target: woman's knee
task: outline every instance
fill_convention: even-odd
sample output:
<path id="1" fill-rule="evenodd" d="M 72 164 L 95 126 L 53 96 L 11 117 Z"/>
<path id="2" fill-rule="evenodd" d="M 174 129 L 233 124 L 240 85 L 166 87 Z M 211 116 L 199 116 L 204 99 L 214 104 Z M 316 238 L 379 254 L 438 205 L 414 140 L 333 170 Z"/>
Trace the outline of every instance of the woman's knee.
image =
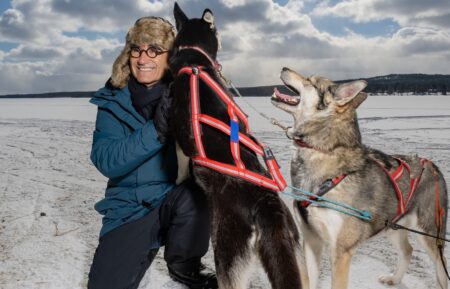
<path id="1" fill-rule="evenodd" d="M 208 206 L 205 194 L 204 193 L 199 186 L 192 182 L 186 182 L 181 184 L 174 189 L 174 200 L 173 205 L 174 213 L 178 215 L 190 215 L 193 217 L 197 216 L 202 217 L 208 217 Z"/>

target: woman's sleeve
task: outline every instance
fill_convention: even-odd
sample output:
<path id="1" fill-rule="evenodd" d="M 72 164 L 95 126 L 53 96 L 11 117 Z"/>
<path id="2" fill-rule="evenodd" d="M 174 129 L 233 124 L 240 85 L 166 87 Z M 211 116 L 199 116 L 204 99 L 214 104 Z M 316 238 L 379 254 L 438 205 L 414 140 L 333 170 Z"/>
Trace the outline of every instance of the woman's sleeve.
<path id="1" fill-rule="evenodd" d="M 97 169 L 105 176 L 109 178 L 119 177 L 127 174 L 136 168 L 149 158 L 155 155 L 163 146 L 157 139 L 158 135 L 152 121 L 148 121 L 142 128 L 135 130 L 128 134 L 124 130 L 123 126 L 120 122 L 111 112 L 99 108 L 97 114 L 96 127 L 93 136 L 93 141 L 91 155 L 91 160 Z"/>

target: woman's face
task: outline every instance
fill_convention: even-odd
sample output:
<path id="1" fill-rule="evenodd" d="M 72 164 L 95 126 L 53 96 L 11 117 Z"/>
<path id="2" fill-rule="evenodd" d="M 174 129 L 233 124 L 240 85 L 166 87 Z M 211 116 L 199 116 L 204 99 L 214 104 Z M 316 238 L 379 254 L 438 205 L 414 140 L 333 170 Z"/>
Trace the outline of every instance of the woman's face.
<path id="1" fill-rule="evenodd" d="M 138 82 L 142 84 L 147 86 L 151 86 L 161 80 L 168 69 L 168 52 L 149 45 L 132 45 L 131 49 L 130 60 L 130 64 L 131 72 Z"/>

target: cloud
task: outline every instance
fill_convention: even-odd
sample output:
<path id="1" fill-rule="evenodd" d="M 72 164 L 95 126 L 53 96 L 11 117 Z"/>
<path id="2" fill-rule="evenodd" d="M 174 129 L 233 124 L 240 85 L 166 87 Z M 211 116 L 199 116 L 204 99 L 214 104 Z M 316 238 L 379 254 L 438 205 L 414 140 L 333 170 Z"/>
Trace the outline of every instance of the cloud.
<path id="1" fill-rule="evenodd" d="M 82 29 L 89 31 L 97 31 L 86 26 L 88 16 L 95 16 L 92 11 L 87 16 L 87 11 L 74 8 L 72 16 L 61 12 L 55 13 L 55 5 L 57 1 L 31 0 L 17 0 L 12 2 L 12 9 L 5 10 L 0 17 L 0 40 L 5 42 L 18 43 L 18 46 L 7 51 L 2 51 L 0 55 L 0 81 L 2 89 L 1 94 L 12 93 L 29 93 L 59 91 L 92 90 L 102 85 L 109 76 L 114 59 L 119 53 L 123 45 L 122 41 L 115 38 L 97 37 L 89 40 L 81 35 L 67 36 L 66 32 L 76 32 Z M 109 17 L 113 20 L 103 22 L 104 28 L 97 30 L 104 31 L 115 31 L 120 29 L 124 30 L 121 38 L 124 39 L 127 27 L 115 26 L 111 28 L 110 24 L 120 17 Z M 79 5 L 79 1 L 65 1 L 69 4 Z M 120 7 L 115 7 L 118 16 Z"/>
<path id="2" fill-rule="evenodd" d="M 321 75 L 334 79 L 355 78 L 394 73 L 450 73 L 448 65 L 450 58 L 450 5 L 445 1 L 432 0 L 428 1 L 408 0 L 389 1 L 385 0 L 331 1 L 302 1 L 290 0 L 284 6 L 269 0 L 180 0 L 179 4 L 189 17 L 200 17 L 207 6 L 213 11 L 222 41 L 222 50 L 218 53 L 225 75 L 232 79 L 237 86 L 266 85 L 279 83 L 279 70 L 285 65 L 304 73 Z M 10 8 L 0 13 L 0 42 L 13 44 L 0 51 L 0 94 L 11 93 L 29 93 L 55 91 L 96 90 L 109 78 L 112 64 L 122 48 L 127 29 L 140 17 L 151 15 L 162 16 L 173 21 L 172 11 L 174 1 L 122 0 L 86 0 L 82 1 L 54 0 L 12 0 Z M 391 19 L 400 25 L 389 36 L 369 36 L 346 29 L 343 35 L 334 35 L 320 30 L 314 26 L 314 19 L 325 17 L 332 19 L 344 18 L 355 23 L 378 23 L 386 19 Z"/>
<path id="3" fill-rule="evenodd" d="M 346 0 L 340 2 L 333 6 L 329 6 L 328 2 L 324 2 L 313 10 L 312 15 L 316 16 L 327 17 L 331 16 L 349 18 L 353 19 L 356 22 L 362 22 L 379 21 L 385 19 L 391 19 L 397 22 L 402 26 L 427 26 L 438 27 L 443 30 L 450 31 L 450 6 L 448 0 L 431 0 L 427 1 L 417 0 L 398 0 L 394 1 L 390 0 Z"/>
<path id="4" fill-rule="evenodd" d="M 449 52 L 450 44 L 450 35 L 442 31 L 426 28 L 406 27 L 401 29 L 396 33 L 394 35 L 392 39 L 395 43 L 401 49 L 400 52 L 407 55 L 418 54 L 436 54 Z"/>
<path id="5" fill-rule="evenodd" d="M 12 49 L 8 54 L 9 60 L 15 62 L 20 61 L 43 60 L 47 60 L 56 58 L 60 57 L 64 54 L 60 49 L 52 47 L 47 47 L 32 45 L 26 45 L 21 44 L 16 48 Z"/>
<path id="6" fill-rule="evenodd" d="M 92 90 L 104 84 L 109 76 L 112 64 L 122 48 L 122 44 L 118 40 L 99 39 L 91 41 L 85 39 L 61 36 L 56 42 L 61 42 L 60 45 L 53 46 L 21 45 L 0 56 L 0 94 L 19 93 L 34 93 L 60 91 L 81 91 Z"/>
<path id="7" fill-rule="evenodd" d="M 170 15 L 172 8 L 167 1 L 156 1 L 134 0 L 125 1 L 121 0 L 87 0 L 79 1 L 53 0 L 51 3 L 51 9 L 64 17 L 77 21 L 77 27 L 82 27 L 89 30 L 103 32 L 115 32 L 129 26 L 138 18 L 149 15 L 155 15 L 166 16 Z"/>
<path id="8" fill-rule="evenodd" d="M 22 12 L 18 10 L 14 9 L 7 9 L 0 17 L 0 40 L 13 42 L 25 40 L 29 40 L 34 38 L 32 31 L 27 27 L 27 23 L 25 22 L 25 18 Z"/>

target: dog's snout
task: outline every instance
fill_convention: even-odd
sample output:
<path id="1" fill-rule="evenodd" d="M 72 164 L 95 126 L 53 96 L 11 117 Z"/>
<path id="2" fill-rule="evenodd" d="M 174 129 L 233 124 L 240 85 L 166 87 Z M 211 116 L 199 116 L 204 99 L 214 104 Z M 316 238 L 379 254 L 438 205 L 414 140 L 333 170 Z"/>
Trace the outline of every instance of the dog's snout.
<path id="1" fill-rule="evenodd" d="M 282 69 L 283 73 L 285 71 L 291 70 L 289 68 L 285 67 L 283 67 Z"/>

